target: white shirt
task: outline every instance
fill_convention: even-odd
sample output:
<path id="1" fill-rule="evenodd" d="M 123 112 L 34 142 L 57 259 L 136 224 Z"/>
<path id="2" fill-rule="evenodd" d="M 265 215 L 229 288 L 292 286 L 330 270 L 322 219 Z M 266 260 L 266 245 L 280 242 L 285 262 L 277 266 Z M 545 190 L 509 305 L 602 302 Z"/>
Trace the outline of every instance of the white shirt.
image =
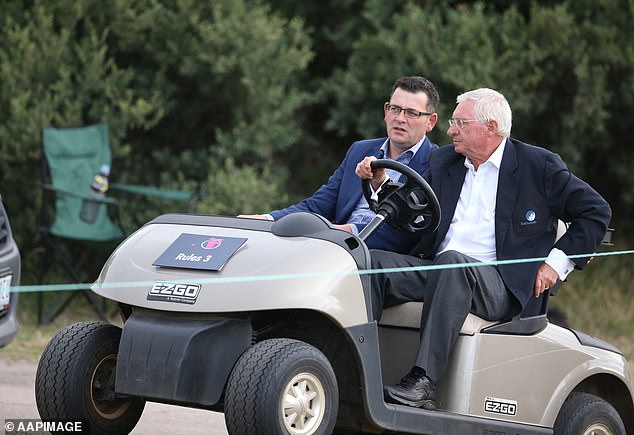
<path id="1" fill-rule="evenodd" d="M 483 262 L 496 261 L 495 216 L 496 200 L 499 172 L 506 141 L 504 138 L 501 143 L 486 162 L 480 165 L 477 171 L 469 158 L 465 158 L 464 164 L 467 170 L 460 195 L 450 226 L 444 239 L 439 248 L 438 254 L 450 250 L 455 250 Z"/>

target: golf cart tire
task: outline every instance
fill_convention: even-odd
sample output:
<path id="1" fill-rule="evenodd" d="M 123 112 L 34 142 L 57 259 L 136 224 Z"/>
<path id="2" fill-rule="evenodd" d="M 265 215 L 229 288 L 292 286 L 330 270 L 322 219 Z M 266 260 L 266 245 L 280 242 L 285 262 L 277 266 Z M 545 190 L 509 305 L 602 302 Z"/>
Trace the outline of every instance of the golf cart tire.
<path id="1" fill-rule="evenodd" d="M 51 340 L 45 349 L 38 365 L 35 383 L 36 403 L 41 418 L 45 421 L 71 420 L 76 421 L 83 420 L 89 424 L 89 430 L 92 435 L 127 434 L 131 432 L 140 418 L 146 402 L 138 398 L 126 398 L 116 397 L 114 390 L 115 372 L 121 329 L 110 324 L 99 322 L 79 322 L 63 329 Z"/>
<path id="2" fill-rule="evenodd" d="M 614 407 L 610 404 L 597 396 L 587 393 L 573 392 L 564 403 L 556 419 L 553 432 L 554 435 L 569 435 L 586 434 L 609 435 L 618 435 L 626 433 L 623 421 Z"/>
<path id="3" fill-rule="evenodd" d="M 337 419 L 339 394 L 335 373 L 329 361 L 323 353 L 311 345 L 295 339 L 268 339 L 256 344 L 243 353 L 233 369 L 228 381 L 224 406 L 226 426 L 230 435 L 292 435 L 309 434 L 324 435 L 332 433 Z"/>

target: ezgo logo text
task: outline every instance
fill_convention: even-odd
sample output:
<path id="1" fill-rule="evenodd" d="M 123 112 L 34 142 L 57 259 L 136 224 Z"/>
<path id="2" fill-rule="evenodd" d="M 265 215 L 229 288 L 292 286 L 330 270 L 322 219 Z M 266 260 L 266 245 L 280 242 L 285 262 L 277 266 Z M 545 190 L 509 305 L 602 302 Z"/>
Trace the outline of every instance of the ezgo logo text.
<path id="1" fill-rule="evenodd" d="M 155 282 L 152 286 L 148 293 L 147 300 L 171 302 L 177 303 L 194 304 L 199 294 L 201 286 L 200 284 L 179 283 L 159 282 Z"/>
<path id="2" fill-rule="evenodd" d="M 485 412 L 514 416 L 517 412 L 517 401 L 504 399 L 487 396 L 485 400 L 484 408 Z"/>

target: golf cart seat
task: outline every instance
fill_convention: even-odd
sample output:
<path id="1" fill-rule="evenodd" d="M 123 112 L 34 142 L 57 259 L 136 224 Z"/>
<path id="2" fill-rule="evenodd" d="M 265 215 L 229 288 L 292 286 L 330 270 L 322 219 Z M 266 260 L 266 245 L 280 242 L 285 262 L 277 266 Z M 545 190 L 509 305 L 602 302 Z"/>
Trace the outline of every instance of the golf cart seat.
<path id="1" fill-rule="evenodd" d="M 389 326 L 405 328 L 419 329 L 421 324 L 422 306 L 424 302 L 409 302 L 397 305 L 383 310 L 382 317 L 379 324 L 383 326 Z M 460 331 L 461 335 L 472 335 L 481 330 L 499 322 L 493 321 L 489 321 L 470 313 L 467 317 Z"/>

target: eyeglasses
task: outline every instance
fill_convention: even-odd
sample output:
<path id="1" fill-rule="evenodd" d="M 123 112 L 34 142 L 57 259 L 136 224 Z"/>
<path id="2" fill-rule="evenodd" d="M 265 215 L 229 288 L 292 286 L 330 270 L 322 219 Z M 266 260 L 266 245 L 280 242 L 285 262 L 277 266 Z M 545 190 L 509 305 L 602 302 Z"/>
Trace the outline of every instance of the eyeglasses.
<path id="1" fill-rule="evenodd" d="M 456 125 L 457 128 L 462 129 L 465 127 L 465 124 L 473 122 L 483 123 L 487 121 L 483 120 L 479 120 L 475 119 L 468 120 L 458 119 L 453 119 L 453 118 L 448 120 L 449 125 L 450 127 L 454 125 Z"/>
<path id="2" fill-rule="evenodd" d="M 403 111 L 407 118 L 412 118 L 416 119 L 422 116 L 428 116 L 434 114 L 431 112 L 424 112 L 416 110 L 412 108 L 403 108 L 399 106 L 391 104 L 386 101 L 385 106 L 386 112 L 392 115 L 397 116 Z"/>

